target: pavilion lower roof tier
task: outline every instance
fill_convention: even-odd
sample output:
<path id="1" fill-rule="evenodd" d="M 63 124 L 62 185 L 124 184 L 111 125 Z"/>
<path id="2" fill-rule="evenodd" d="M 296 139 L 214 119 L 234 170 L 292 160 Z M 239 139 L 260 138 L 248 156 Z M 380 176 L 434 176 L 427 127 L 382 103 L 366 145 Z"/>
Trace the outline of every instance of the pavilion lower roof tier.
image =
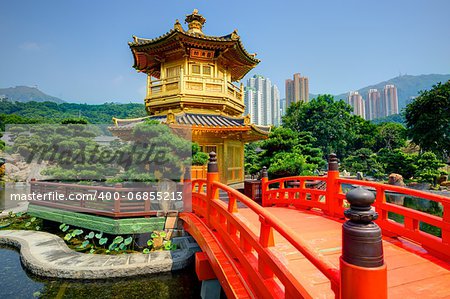
<path id="1" fill-rule="evenodd" d="M 180 27 L 176 27 L 160 37 L 152 39 L 139 38 L 134 36 L 134 41 L 129 43 L 132 52 L 134 57 L 134 68 L 139 71 L 144 72 L 156 78 L 160 78 L 161 62 L 172 60 L 187 56 L 193 59 L 217 61 L 217 63 L 228 70 L 231 74 L 231 81 L 237 81 L 241 79 L 253 68 L 261 61 L 255 58 L 256 54 L 250 54 L 244 48 L 239 36 L 235 31 L 229 35 L 218 37 L 209 36 L 199 33 L 185 31 Z M 195 51 L 197 50 L 206 50 L 204 51 Z"/>
<path id="2" fill-rule="evenodd" d="M 182 112 L 176 114 L 170 113 L 166 115 L 156 115 L 132 119 L 121 119 L 113 118 L 115 125 L 109 128 L 112 134 L 126 140 L 130 137 L 134 126 L 147 120 L 155 120 L 163 124 L 168 124 L 173 130 L 191 128 L 193 135 L 208 135 L 221 136 L 224 138 L 229 138 L 246 142 L 259 140 L 267 138 L 270 132 L 271 126 L 259 126 L 254 124 L 250 124 L 250 119 L 248 116 L 244 117 L 233 117 L 217 114 L 199 114 Z"/>

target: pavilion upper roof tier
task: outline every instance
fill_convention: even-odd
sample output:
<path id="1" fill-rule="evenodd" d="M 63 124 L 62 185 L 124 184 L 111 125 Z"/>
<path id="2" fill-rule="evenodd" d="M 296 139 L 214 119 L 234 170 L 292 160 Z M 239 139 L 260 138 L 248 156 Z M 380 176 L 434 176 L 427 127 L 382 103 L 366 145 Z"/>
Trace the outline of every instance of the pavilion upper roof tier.
<path id="1" fill-rule="evenodd" d="M 215 61 L 230 72 L 232 81 L 237 81 L 241 79 L 253 68 L 261 61 L 256 58 L 256 54 L 251 54 L 246 51 L 236 30 L 230 34 L 218 37 L 205 35 L 202 30 L 205 19 L 195 11 L 185 18 L 190 30 L 185 31 L 177 19 L 172 30 L 163 35 L 153 39 L 149 39 L 133 36 L 134 41 L 128 42 L 134 57 L 134 68 L 139 71 L 144 72 L 157 78 L 160 78 L 161 62 L 175 60 L 186 56 L 195 59 Z M 200 54 L 194 55 L 195 50 L 207 50 L 195 52 Z"/>

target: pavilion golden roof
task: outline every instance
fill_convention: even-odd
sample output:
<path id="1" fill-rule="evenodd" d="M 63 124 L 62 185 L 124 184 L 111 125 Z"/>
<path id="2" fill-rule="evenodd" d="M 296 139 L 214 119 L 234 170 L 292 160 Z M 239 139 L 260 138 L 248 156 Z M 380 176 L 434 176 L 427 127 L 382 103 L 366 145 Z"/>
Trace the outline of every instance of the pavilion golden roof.
<path id="1" fill-rule="evenodd" d="M 224 36 L 209 36 L 204 34 L 202 30 L 203 25 L 206 20 L 195 9 L 194 12 L 185 18 L 189 28 L 186 32 L 177 19 L 174 25 L 174 28 L 162 35 L 153 39 L 149 39 L 133 36 L 133 42 L 128 42 L 134 57 L 134 68 L 158 78 L 160 77 L 160 71 L 161 61 L 173 58 L 182 57 L 190 52 L 191 49 L 199 49 L 213 51 L 213 57 L 207 57 L 210 59 L 215 59 L 231 72 L 232 81 L 238 81 L 261 61 L 256 58 L 256 54 L 250 54 L 245 49 L 236 30 L 229 34 Z"/>

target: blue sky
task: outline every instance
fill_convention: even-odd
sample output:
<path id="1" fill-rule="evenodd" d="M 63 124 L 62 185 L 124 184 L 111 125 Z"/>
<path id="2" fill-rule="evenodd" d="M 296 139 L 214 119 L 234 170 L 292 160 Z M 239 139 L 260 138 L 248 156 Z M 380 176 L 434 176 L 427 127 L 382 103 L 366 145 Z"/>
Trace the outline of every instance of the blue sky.
<path id="1" fill-rule="evenodd" d="M 196 7 L 206 18 L 204 32 L 209 35 L 225 35 L 237 29 L 248 51 L 257 53 L 262 62 L 249 75 L 260 74 L 272 79 L 284 96 L 284 81 L 297 71 L 310 78 L 310 93 L 326 93 L 339 94 L 395 77 L 400 73 L 413 75 L 436 73 L 450 73 L 450 0 L 340 1 L 150 1 L 105 1 L 8 0 L 0 2 L 0 88 L 20 85 L 35 86 L 49 94 L 70 101 L 93 103 L 101 103 L 107 101 L 142 102 L 145 92 L 146 75 L 137 73 L 132 67 L 133 59 L 127 43 L 135 35 L 142 37 L 152 38 L 163 34 L 172 28 L 175 19 L 180 19 L 184 26 L 184 17 Z"/>

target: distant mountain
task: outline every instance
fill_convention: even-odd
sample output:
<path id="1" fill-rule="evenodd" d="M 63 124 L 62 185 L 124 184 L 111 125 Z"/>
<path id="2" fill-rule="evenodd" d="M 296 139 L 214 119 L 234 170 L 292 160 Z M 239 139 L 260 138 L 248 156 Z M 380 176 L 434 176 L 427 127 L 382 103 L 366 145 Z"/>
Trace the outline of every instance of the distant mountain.
<path id="1" fill-rule="evenodd" d="M 45 101 L 54 102 L 59 104 L 66 102 L 56 97 L 50 96 L 44 93 L 35 87 L 19 86 L 8 88 L 0 88 L 0 98 L 7 98 L 12 101 L 23 102 L 29 102 L 33 101 L 38 102 L 47 102 Z"/>
<path id="2" fill-rule="evenodd" d="M 399 102 L 399 109 L 403 108 L 415 97 L 419 95 L 419 91 L 432 89 L 430 88 L 439 82 L 443 83 L 450 80 L 450 74 L 443 75 L 441 74 L 431 74 L 427 75 L 419 75 L 415 76 L 411 75 L 404 75 L 396 77 L 386 81 L 381 82 L 377 84 L 368 86 L 357 90 L 362 96 L 365 100 L 367 98 L 367 94 L 369 89 L 377 89 L 381 92 L 386 84 L 393 84 L 397 87 L 397 91 Z M 339 100 L 342 99 L 347 99 L 349 93 L 346 93 L 335 96 L 335 99 Z"/>

